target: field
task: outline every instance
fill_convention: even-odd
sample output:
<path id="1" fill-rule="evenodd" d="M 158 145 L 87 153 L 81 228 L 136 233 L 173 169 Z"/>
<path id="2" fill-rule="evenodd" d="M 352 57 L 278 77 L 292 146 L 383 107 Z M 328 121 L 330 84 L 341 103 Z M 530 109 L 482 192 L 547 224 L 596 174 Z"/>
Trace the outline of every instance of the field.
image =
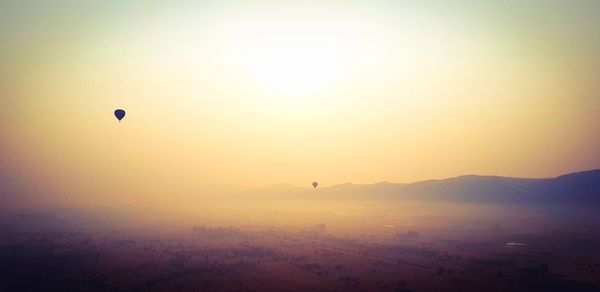
<path id="1" fill-rule="evenodd" d="M 514 291 L 545 290 L 585 291 L 600 289 L 600 237 L 597 233 L 598 221 L 593 210 L 570 206 L 521 207 L 507 205 L 459 204 L 424 202 L 393 203 L 366 201 L 339 202 L 298 200 L 231 201 L 225 205 L 206 201 L 199 208 L 188 207 L 175 210 L 142 208 L 134 209 L 72 209 L 14 210 L 3 212 L 0 223 L 0 290 L 23 291 L 59 290 L 224 291 Z"/>

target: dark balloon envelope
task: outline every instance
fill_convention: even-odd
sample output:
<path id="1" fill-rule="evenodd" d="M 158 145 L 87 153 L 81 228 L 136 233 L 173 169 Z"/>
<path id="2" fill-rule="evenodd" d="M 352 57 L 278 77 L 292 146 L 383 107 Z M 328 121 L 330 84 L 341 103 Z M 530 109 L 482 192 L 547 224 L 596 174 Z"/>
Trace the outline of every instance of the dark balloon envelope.
<path id="1" fill-rule="evenodd" d="M 312 183 L 313 188 L 316 188 L 318 185 L 318 181 L 317 183 L 316 181 Z"/>
<path id="2" fill-rule="evenodd" d="M 124 118 L 126 114 L 125 110 L 121 109 L 116 109 L 118 110 L 115 110 L 114 114 L 116 118 L 120 121 Z"/>

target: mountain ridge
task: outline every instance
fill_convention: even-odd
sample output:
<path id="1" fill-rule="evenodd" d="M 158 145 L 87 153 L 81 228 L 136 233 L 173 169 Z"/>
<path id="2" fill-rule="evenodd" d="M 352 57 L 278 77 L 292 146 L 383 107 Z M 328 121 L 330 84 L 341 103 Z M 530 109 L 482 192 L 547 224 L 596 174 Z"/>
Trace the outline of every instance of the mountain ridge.
<path id="1" fill-rule="evenodd" d="M 570 173 L 550 178 L 522 178 L 495 176 L 466 175 L 442 179 L 436 179 L 406 183 L 396 183 L 382 182 L 370 184 L 356 184 L 348 183 L 320 188 L 310 193 L 312 197 L 335 199 L 355 198 L 368 199 L 395 200 L 405 199 L 416 200 L 438 200 L 442 201 L 512 203 L 589 203 L 600 204 L 600 169 L 589 170 Z M 307 187 L 304 192 L 299 191 L 302 187 L 293 186 L 297 194 L 306 194 Z"/>

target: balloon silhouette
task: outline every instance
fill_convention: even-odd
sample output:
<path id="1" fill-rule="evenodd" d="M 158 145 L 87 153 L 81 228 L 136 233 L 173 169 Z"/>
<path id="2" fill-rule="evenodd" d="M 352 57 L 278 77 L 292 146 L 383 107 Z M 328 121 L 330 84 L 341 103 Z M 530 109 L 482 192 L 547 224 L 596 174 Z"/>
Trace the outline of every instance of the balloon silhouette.
<path id="1" fill-rule="evenodd" d="M 318 182 L 314 181 L 316 182 L 312 182 L 313 189 L 314 187 L 315 189 L 318 185 Z"/>
<path id="2" fill-rule="evenodd" d="M 126 114 L 125 110 L 121 109 L 116 109 L 114 113 L 115 117 L 119 120 L 119 122 L 124 118 Z"/>

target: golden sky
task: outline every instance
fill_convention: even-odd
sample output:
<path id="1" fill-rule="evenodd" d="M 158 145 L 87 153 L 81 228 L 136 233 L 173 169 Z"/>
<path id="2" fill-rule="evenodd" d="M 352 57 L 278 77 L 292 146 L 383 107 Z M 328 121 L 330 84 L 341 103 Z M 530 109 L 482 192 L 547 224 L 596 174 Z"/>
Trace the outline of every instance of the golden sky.
<path id="1" fill-rule="evenodd" d="M 315 179 L 325 186 L 342 183 L 404 182 L 469 174 L 488 174 L 525 177 L 544 177 L 600 167 L 600 16 L 600 1 L 162 1 L 9 1 L 0 2 L 0 177 L 4 192 L 41 192 L 90 195 L 184 191 L 206 186 L 257 186 L 285 182 L 308 186 Z M 113 116 L 115 108 L 124 108 L 129 113 L 120 124 Z"/>

